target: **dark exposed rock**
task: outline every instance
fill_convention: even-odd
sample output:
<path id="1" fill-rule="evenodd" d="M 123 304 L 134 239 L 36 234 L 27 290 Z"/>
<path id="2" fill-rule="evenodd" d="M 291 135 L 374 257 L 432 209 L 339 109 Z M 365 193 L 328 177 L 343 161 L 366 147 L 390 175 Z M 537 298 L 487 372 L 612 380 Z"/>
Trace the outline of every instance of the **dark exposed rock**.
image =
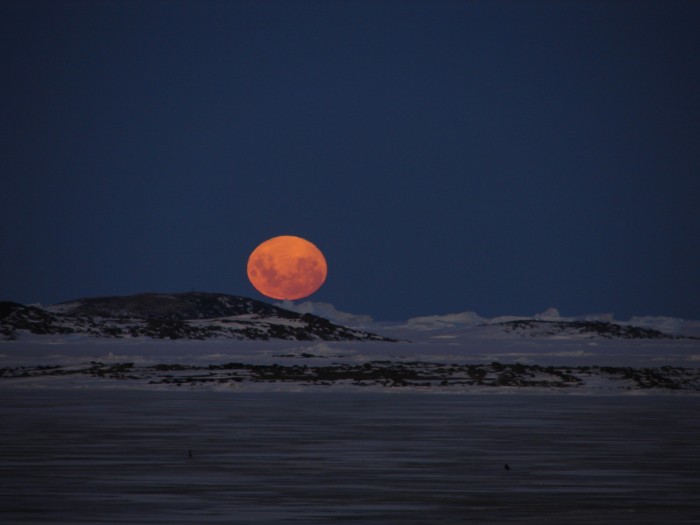
<path id="1" fill-rule="evenodd" d="M 0 369 L 0 380 L 82 374 L 101 379 L 134 380 L 146 381 L 150 384 L 191 385 L 210 383 L 281 382 L 305 385 L 331 385 L 342 382 L 356 386 L 411 387 L 447 389 L 465 387 L 495 388 L 499 387 L 577 389 L 585 385 L 586 381 L 595 376 L 609 380 L 616 390 L 648 389 L 652 388 L 676 391 L 700 391 L 700 369 L 665 366 L 658 368 L 603 367 L 563 367 L 497 363 L 483 364 L 446 365 L 432 362 L 398 362 L 376 361 L 359 364 L 336 363 L 326 366 L 230 363 L 204 366 L 180 364 L 162 364 L 138 367 L 131 363 L 106 364 L 93 361 L 83 367 L 33 366 Z"/>
<path id="2" fill-rule="evenodd" d="M 635 339 L 672 339 L 679 338 L 679 336 L 670 335 L 654 329 L 632 326 L 600 321 L 565 321 L 531 320 L 526 319 L 509 321 L 496 324 L 504 327 L 507 331 L 519 333 L 523 335 L 540 336 L 551 336 L 566 333 L 575 333 L 589 335 L 593 337 Z"/>
<path id="3" fill-rule="evenodd" d="M 11 302 L 0 302 L 0 332 L 4 339 L 10 340 L 16 338 L 17 330 L 25 330 L 35 334 L 67 334 L 75 332 L 73 328 L 59 323 L 55 315 L 40 308 L 33 306 L 27 306 Z"/>
<path id="4" fill-rule="evenodd" d="M 199 292 L 187 292 L 174 294 L 146 293 L 128 296 L 119 296 L 88 298 L 62 303 L 56 306 L 66 306 L 64 312 L 82 316 L 114 318 L 124 317 L 129 318 L 168 319 L 177 320 L 211 319 L 249 314 L 260 317 L 296 318 L 298 314 L 261 301 L 234 295 Z"/>

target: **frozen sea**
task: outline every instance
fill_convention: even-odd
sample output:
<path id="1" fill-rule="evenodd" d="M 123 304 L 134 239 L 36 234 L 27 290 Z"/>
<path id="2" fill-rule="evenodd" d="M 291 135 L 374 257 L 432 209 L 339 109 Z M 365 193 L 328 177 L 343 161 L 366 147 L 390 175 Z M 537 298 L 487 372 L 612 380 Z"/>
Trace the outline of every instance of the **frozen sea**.
<path id="1" fill-rule="evenodd" d="M 592 382 L 575 389 L 474 388 L 432 389 L 301 385 L 293 383 L 210 383 L 180 388 L 141 380 L 118 380 L 81 375 L 2 378 L 0 386 L 0 524 L 340 524 L 402 525 L 421 524 L 700 524 L 700 396 L 695 392 L 620 389 L 618 381 Z M 130 362 L 142 367 L 165 363 L 200 365 L 238 363 L 323 366 L 336 363 L 356 365 L 371 361 L 461 363 L 518 363 L 561 366 L 700 367 L 700 344 L 698 339 L 622 340 L 583 336 L 525 337 L 488 326 L 387 333 L 413 342 L 387 343 L 270 341 L 266 342 L 114 340 L 44 336 L 0 343 L 0 367 L 45 366 L 84 367 L 93 360 L 110 364 Z"/>
<path id="2" fill-rule="evenodd" d="M 0 524 L 274 524 L 278 523 L 437 524 L 700 524 L 700 398 L 696 396 L 648 395 L 583 396 L 504 393 L 493 395 L 330 392 L 238 392 L 71 388 L 3 389 L 0 410 Z"/>

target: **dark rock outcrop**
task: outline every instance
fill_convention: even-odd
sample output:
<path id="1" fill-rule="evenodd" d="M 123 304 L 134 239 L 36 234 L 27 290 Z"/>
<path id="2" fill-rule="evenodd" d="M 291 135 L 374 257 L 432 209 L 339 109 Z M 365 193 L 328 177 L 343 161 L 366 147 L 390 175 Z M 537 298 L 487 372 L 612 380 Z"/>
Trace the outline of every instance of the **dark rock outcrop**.
<path id="1" fill-rule="evenodd" d="M 496 324 L 504 327 L 505 331 L 518 333 L 525 336 L 543 337 L 567 334 L 578 334 L 593 337 L 634 339 L 667 339 L 684 338 L 680 336 L 670 335 L 654 329 L 632 326 L 600 321 L 565 321 L 529 320 L 508 321 Z"/>
<path id="2" fill-rule="evenodd" d="M 327 386 L 338 384 L 366 387 L 414 388 L 444 390 L 470 388 L 505 388 L 574 390 L 587 388 L 586 383 L 592 380 L 598 390 L 604 382 L 608 391 L 653 390 L 700 392 L 700 370 L 695 368 L 680 368 L 667 366 L 656 368 L 607 367 L 587 366 L 575 367 L 493 363 L 487 364 L 449 364 L 417 361 L 411 362 L 372 361 L 359 364 L 337 363 L 321 366 L 311 366 L 304 364 L 254 364 L 235 362 L 221 364 L 199 365 L 172 363 L 138 366 L 133 363 L 105 363 L 92 361 L 81 366 L 26 366 L 0 369 L 0 381 L 53 376 L 84 375 L 107 380 L 134 380 L 150 384 L 164 384 L 173 386 L 246 383 L 292 383 L 298 385 L 318 385 Z"/>
<path id="3" fill-rule="evenodd" d="M 145 293 L 127 296 L 95 297 L 61 303 L 55 306 L 63 309 L 64 313 L 81 316 L 115 318 L 121 317 L 151 319 L 177 319 L 182 320 L 209 319 L 245 315 L 254 315 L 260 317 L 298 318 L 298 314 L 264 302 L 245 297 L 225 294 L 197 292 L 171 294 L 155 293 Z"/>

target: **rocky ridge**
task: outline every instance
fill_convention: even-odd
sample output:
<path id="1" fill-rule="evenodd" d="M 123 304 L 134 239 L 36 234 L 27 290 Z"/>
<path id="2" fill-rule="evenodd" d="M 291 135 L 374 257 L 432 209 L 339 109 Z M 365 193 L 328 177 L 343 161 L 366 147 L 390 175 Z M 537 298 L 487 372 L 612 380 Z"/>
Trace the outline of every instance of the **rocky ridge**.
<path id="1" fill-rule="evenodd" d="M 395 341 L 376 334 L 341 326 L 311 314 L 301 314 L 249 298 L 224 294 L 189 292 L 172 294 L 147 293 L 128 296 L 88 298 L 62 303 L 45 308 L 10 302 L 0 302 L 0 338 L 6 340 L 18 339 L 23 333 L 43 335 L 60 335 L 81 334 L 95 337 L 110 338 L 145 337 L 157 339 L 196 339 L 224 338 L 243 340 L 267 340 L 272 339 L 341 341 L 346 340 Z"/>
<path id="2" fill-rule="evenodd" d="M 650 390 L 700 392 L 700 369 L 665 366 L 661 367 L 555 366 L 493 363 L 471 364 L 451 364 L 416 361 L 401 362 L 375 361 L 354 364 L 346 363 L 330 363 L 326 365 L 311 365 L 249 364 L 237 362 L 201 366 L 189 364 L 165 363 L 143 366 L 132 362 L 118 363 L 92 362 L 76 366 L 47 365 L 0 368 L 0 381 L 7 380 L 7 384 L 25 380 L 80 376 L 94 378 L 106 384 L 115 381 L 147 385 L 187 386 L 197 388 L 211 386 L 239 387 L 256 383 L 282 383 L 303 386 L 323 386 L 416 388 L 433 391 L 451 391 L 478 388 L 516 387 L 530 389 L 556 389 L 602 391 Z"/>
<path id="3" fill-rule="evenodd" d="M 694 337 L 671 335 L 655 329 L 624 325 L 606 321 L 558 321 L 534 319 L 530 320 L 515 320 L 492 324 L 500 326 L 507 332 L 517 334 L 521 336 L 540 337 L 546 337 L 566 335 L 575 335 L 591 337 L 634 339 L 681 339 Z"/>

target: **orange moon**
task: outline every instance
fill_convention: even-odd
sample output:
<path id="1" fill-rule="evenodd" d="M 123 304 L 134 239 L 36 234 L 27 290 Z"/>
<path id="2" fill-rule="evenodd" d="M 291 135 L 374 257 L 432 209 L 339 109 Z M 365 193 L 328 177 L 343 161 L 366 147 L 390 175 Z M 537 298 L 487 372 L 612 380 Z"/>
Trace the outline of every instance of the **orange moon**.
<path id="1" fill-rule="evenodd" d="M 321 251 L 312 243 L 302 238 L 294 236 L 278 236 L 261 243 L 250 255 L 247 266 L 247 274 L 251 283 L 259 292 L 268 297 L 283 300 L 293 300 L 307 297 L 319 289 L 326 279 L 327 273 L 327 263 Z"/>

